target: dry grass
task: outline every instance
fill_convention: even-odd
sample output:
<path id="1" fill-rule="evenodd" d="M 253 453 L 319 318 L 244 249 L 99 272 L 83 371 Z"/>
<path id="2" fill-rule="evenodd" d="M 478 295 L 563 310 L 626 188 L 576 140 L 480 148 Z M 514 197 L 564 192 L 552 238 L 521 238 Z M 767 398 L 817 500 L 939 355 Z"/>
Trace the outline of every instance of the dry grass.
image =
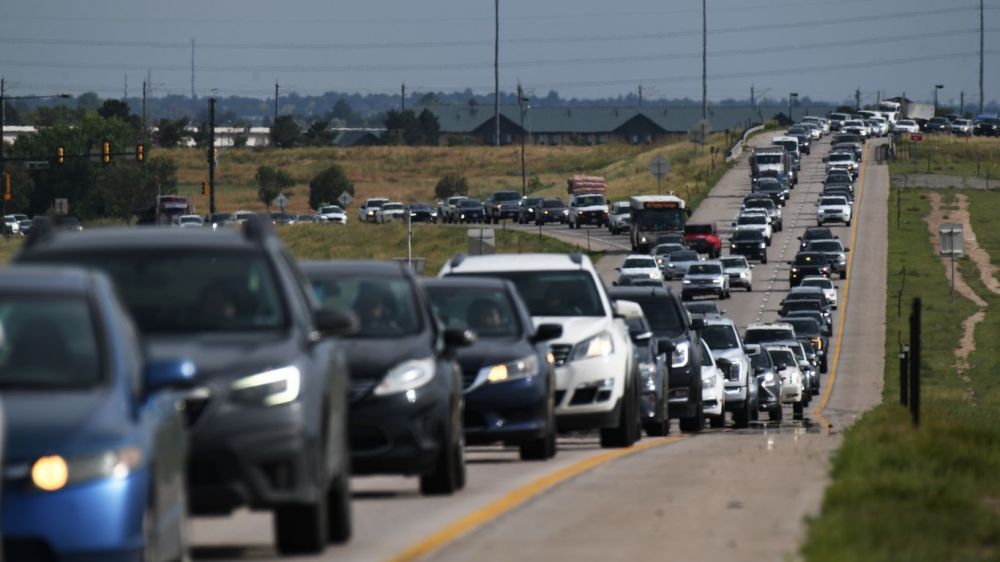
<path id="1" fill-rule="evenodd" d="M 380 147 L 350 148 L 302 148 L 285 150 L 231 149 L 221 151 L 216 175 L 218 208 L 224 210 L 264 210 L 258 200 L 254 176 L 259 165 L 270 165 L 287 171 L 297 183 L 290 191 L 289 212 L 308 212 L 308 181 L 331 163 L 339 163 L 355 184 L 357 199 L 373 196 L 384 196 L 401 201 L 434 201 L 433 190 L 440 177 L 449 173 L 463 174 L 469 179 L 472 195 L 481 198 L 498 189 L 521 189 L 519 146 L 495 147 L 474 146 L 458 147 Z M 665 189 L 672 189 L 682 196 L 707 174 L 712 159 L 710 146 L 720 150 L 715 159 L 717 169 L 726 140 L 725 134 L 714 134 L 703 150 L 677 137 L 655 146 L 636 146 L 616 143 L 596 146 L 526 146 L 526 159 L 529 178 L 536 177 L 546 187 L 535 192 L 547 196 L 565 196 L 565 179 L 574 173 L 603 174 L 609 181 L 610 196 L 614 199 L 637 193 L 656 192 L 656 182 L 644 167 L 655 154 L 662 153 L 671 160 L 674 170 L 664 183 Z M 200 195 L 200 183 L 208 178 L 203 150 L 180 148 L 157 151 L 157 155 L 175 160 L 179 168 L 178 177 L 181 194 L 194 196 L 199 213 L 208 209 L 207 197 Z"/>

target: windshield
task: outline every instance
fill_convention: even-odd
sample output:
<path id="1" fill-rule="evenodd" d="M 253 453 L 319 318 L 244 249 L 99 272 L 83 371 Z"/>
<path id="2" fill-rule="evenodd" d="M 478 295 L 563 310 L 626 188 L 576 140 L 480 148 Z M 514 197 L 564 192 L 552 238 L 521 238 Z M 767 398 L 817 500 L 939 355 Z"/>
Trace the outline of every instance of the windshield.
<path id="1" fill-rule="evenodd" d="M 256 252 L 227 249 L 222 251 L 198 250 L 172 251 L 165 249 L 137 251 L 97 251 L 75 250 L 68 254 L 42 254 L 29 260 L 79 265 L 103 270 L 111 276 L 139 329 L 144 333 L 171 334 L 206 332 L 235 332 L 283 329 L 290 323 L 272 269 L 263 255 Z"/>
<path id="2" fill-rule="evenodd" d="M 721 350 L 739 348 L 738 336 L 732 326 L 725 324 L 707 325 L 701 332 L 701 336 L 711 350 Z"/>
<path id="3" fill-rule="evenodd" d="M 794 260 L 794 265 L 804 266 L 825 264 L 827 258 L 821 254 L 815 253 L 799 253 Z"/>
<path id="4" fill-rule="evenodd" d="M 500 339 L 517 337 L 523 330 L 507 292 L 501 289 L 474 288 L 468 287 L 428 287 L 427 291 L 436 314 L 446 327 L 461 330 L 471 330 L 481 339 Z"/>
<path id="5" fill-rule="evenodd" d="M 810 318 L 801 317 L 797 318 L 790 318 L 782 319 L 782 321 L 792 325 L 796 334 L 806 337 L 818 337 L 822 331 L 817 320 Z"/>
<path id="6" fill-rule="evenodd" d="M 431 209 L 427 204 L 421 203 L 414 203 L 409 205 L 410 211 L 426 211 Z"/>
<path id="7" fill-rule="evenodd" d="M 633 210 L 633 223 L 642 231 L 658 231 L 681 230 L 684 226 L 685 218 L 683 209 L 677 208 L 672 209 L 651 209 Z"/>
<path id="8" fill-rule="evenodd" d="M 561 200 L 555 199 L 557 200 L 546 200 L 544 203 L 544 208 L 561 208 L 565 206 Z"/>
<path id="9" fill-rule="evenodd" d="M 372 275 L 344 273 L 337 276 L 317 277 L 310 280 L 314 292 L 322 307 L 352 311 L 358 318 L 358 330 L 351 338 L 391 338 L 416 334 L 422 329 L 413 288 L 407 279 L 379 277 Z"/>
<path id="10" fill-rule="evenodd" d="M 760 208 L 768 210 L 774 209 L 775 205 L 772 199 L 768 198 L 756 198 L 754 199 L 750 199 L 745 202 L 745 207 L 750 208 Z"/>
<path id="11" fill-rule="evenodd" d="M 803 240 L 814 239 L 833 239 L 833 235 L 829 228 L 808 228 L 803 235 Z"/>
<path id="12" fill-rule="evenodd" d="M 521 199 L 521 195 L 516 192 L 499 192 L 494 194 L 493 199 L 495 201 L 517 201 Z"/>
<path id="13" fill-rule="evenodd" d="M 800 286 L 807 287 L 817 287 L 823 289 L 833 289 L 833 284 L 831 280 L 824 278 L 808 278 L 803 280 L 800 284 Z"/>
<path id="14" fill-rule="evenodd" d="M 388 201 L 384 200 L 369 200 L 366 206 L 368 208 L 380 208 L 385 205 Z"/>
<path id="15" fill-rule="evenodd" d="M 179 219 L 181 224 L 200 224 L 204 221 L 199 217 L 182 217 Z"/>
<path id="16" fill-rule="evenodd" d="M 685 303 L 685 307 L 691 314 L 718 314 L 719 311 L 717 303 L 710 301 L 702 301 L 700 302 L 691 302 Z"/>
<path id="17" fill-rule="evenodd" d="M 603 195 L 589 195 L 585 196 L 579 196 L 575 199 L 576 205 L 580 207 L 605 205 L 605 199 Z"/>
<path id="18" fill-rule="evenodd" d="M 839 206 L 846 205 L 847 203 L 846 199 L 842 197 L 825 197 L 821 199 L 820 204 L 822 206 Z"/>
<path id="19" fill-rule="evenodd" d="M 755 344 L 773 341 L 786 340 L 795 338 L 794 331 L 786 328 L 755 328 L 757 329 L 748 330 L 744 339 L 745 343 L 751 344 Z"/>
<path id="20" fill-rule="evenodd" d="M 767 155 L 758 155 L 755 157 L 758 164 L 782 164 L 782 155 L 773 155 L 769 154 Z"/>
<path id="21" fill-rule="evenodd" d="M 773 368 L 773 364 L 768 354 L 762 351 L 757 353 L 747 355 L 750 359 L 751 367 L 754 371 L 761 369 L 770 370 Z"/>
<path id="22" fill-rule="evenodd" d="M 911 126 L 915 126 L 916 124 L 914 121 L 910 120 L 901 120 L 896 123 L 899 125 Z"/>
<path id="23" fill-rule="evenodd" d="M 674 305 L 672 300 L 664 298 L 645 298 L 633 299 L 629 298 L 641 306 L 649 324 L 655 332 L 661 332 L 665 331 L 676 332 L 684 329 L 684 319 L 681 315 L 686 315 L 688 312 L 680 310 Z"/>
<path id="24" fill-rule="evenodd" d="M 671 262 L 685 262 L 698 261 L 699 257 L 698 253 L 693 251 L 681 251 L 677 252 L 674 252 L 670 254 L 669 258 Z"/>
<path id="25" fill-rule="evenodd" d="M 337 206 L 328 206 L 320 208 L 319 213 L 323 214 L 344 213 L 343 209 Z"/>
<path id="26" fill-rule="evenodd" d="M 656 262 L 652 258 L 644 257 L 638 257 L 634 258 L 630 258 L 626 259 L 621 269 L 646 268 L 656 268 Z"/>
<path id="27" fill-rule="evenodd" d="M 523 201 L 523 205 L 528 207 L 532 207 L 542 205 L 542 199 L 538 198 L 528 198 Z"/>
<path id="28" fill-rule="evenodd" d="M 738 225 L 767 225 L 767 216 L 759 214 L 754 214 L 752 215 L 743 215 L 739 217 L 738 221 Z"/>
<path id="29" fill-rule="evenodd" d="M 760 181 L 758 183 L 757 190 L 761 192 L 777 192 L 784 191 L 783 187 L 779 182 L 775 181 Z"/>
<path id="30" fill-rule="evenodd" d="M 813 299 L 804 299 L 802 300 L 786 300 L 782 308 L 785 311 L 798 311 L 821 310 L 822 306 L 820 301 Z"/>
<path id="31" fill-rule="evenodd" d="M 688 270 L 688 274 L 695 275 L 717 275 L 722 273 L 722 269 L 720 265 L 716 264 L 692 264 Z"/>
<path id="32" fill-rule="evenodd" d="M 842 251 L 839 241 L 817 241 L 810 244 L 810 251 L 837 252 Z"/>
<path id="33" fill-rule="evenodd" d="M 853 160 L 853 156 L 849 154 L 845 153 L 833 153 L 828 156 L 828 161 L 849 161 Z"/>
<path id="34" fill-rule="evenodd" d="M 713 225 L 709 224 L 690 224 L 686 225 L 684 230 L 685 234 L 698 235 L 706 235 L 713 234 Z"/>
<path id="35" fill-rule="evenodd" d="M 0 297 L 0 388 L 21 387 L 56 389 L 87 387 L 98 384 L 102 378 L 101 353 L 95 329 L 96 324 L 86 299 L 82 297 L 58 297 L 6 294 Z"/>
<path id="36" fill-rule="evenodd" d="M 772 348 L 767 350 L 768 353 L 774 364 L 780 366 L 780 365 L 793 366 L 798 364 L 792 352 L 786 349 L 778 349 Z"/>
<path id="37" fill-rule="evenodd" d="M 757 230 L 738 230 L 733 238 L 733 241 L 740 242 L 748 242 L 763 241 L 763 235 L 761 231 Z"/>
<path id="38" fill-rule="evenodd" d="M 525 302 L 532 316 L 550 316 L 554 317 L 571 316 L 605 316 L 605 309 L 593 277 L 585 271 L 525 271 L 521 272 L 490 272 L 488 276 L 506 279 L 514 283 Z M 483 276 L 482 272 L 471 272 L 458 275 Z"/>
<path id="39" fill-rule="evenodd" d="M 683 246 L 679 244 L 665 244 L 659 245 L 654 249 L 654 254 L 659 255 L 671 254 L 672 253 L 685 250 Z"/>
<path id="40" fill-rule="evenodd" d="M 721 258 L 721 262 L 724 268 L 748 268 L 748 263 L 744 257 L 740 256 L 741 257 L 727 257 Z"/>

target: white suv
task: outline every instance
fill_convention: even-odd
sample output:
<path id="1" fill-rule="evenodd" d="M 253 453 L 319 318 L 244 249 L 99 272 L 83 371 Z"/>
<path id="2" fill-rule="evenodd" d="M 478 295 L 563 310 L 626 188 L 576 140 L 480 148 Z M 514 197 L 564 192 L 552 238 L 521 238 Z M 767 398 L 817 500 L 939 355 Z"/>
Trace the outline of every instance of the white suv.
<path id="1" fill-rule="evenodd" d="M 376 220 L 378 211 L 384 204 L 389 202 L 389 199 L 381 197 L 368 198 L 358 209 L 358 220 L 361 222 L 375 222 Z"/>
<path id="2" fill-rule="evenodd" d="M 609 299 L 598 274 L 587 256 L 579 254 L 500 254 L 485 256 L 457 256 L 445 264 L 438 276 L 443 277 L 456 275 L 501 278 L 513 282 L 526 304 L 535 324 L 560 324 L 563 328 L 562 337 L 550 342 L 556 377 L 555 392 L 557 422 L 560 430 L 600 429 L 601 443 L 603 447 L 627 447 L 639 438 L 639 390 L 633 356 L 633 347 L 625 321 L 616 315 L 614 302 Z"/>

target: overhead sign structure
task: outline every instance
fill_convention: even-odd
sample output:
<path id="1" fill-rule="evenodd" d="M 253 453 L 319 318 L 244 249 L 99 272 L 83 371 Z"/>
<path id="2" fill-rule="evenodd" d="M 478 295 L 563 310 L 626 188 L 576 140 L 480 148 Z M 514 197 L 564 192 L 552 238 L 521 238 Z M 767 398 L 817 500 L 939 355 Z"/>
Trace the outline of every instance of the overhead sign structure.
<path id="1" fill-rule="evenodd" d="M 354 198 L 348 192 L 344 191 L 340 195 L 337 199 L 341 206 L 346 208 L 353 202 Z"/>
<path id="2" fill-rule="evenodd" d="M 665 177 L 672 169 L 670 162 L 666 157 L 659 154 L 651 160 L 647 167 L 650 172 L 656 179 L 658 183 L 658 193 L 662 193 L 662 182 Z"/>

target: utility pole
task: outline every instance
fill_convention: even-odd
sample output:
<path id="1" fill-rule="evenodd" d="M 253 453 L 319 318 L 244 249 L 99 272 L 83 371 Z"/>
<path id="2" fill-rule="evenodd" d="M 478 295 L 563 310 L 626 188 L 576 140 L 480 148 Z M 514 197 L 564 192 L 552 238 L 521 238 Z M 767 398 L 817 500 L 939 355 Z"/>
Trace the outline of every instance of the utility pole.
<path id="1" fill-rule="evenodd" d="M 495 82 L 495 146 L 500 147 L 500 110 L 499 87 L 499 0 L 495 0 L 495 62 L 494 66 Z"/>
<path id="2" fill-rule="evenodd" d="M 147 81 L 144 80 L 142 86 L 142 106 L 141 104 L 142 112 L 141 137 L 144 137 L 146 132 L 147 122 L 147 113 L 146 106 L 147 94 L 147 90 L 148 86 Z"/>
<path id="3" fill-rule="evenodd" d="M 209 128 L 207 153 L 209 166 L 209 214 L 216 214 L 215 191 L 215 171 L 216 167 L 215 148 L 215 111 L 216 99 L 214 96 L 209 99 L 210 110 L 209 115 Z"/>
<path id="4" fill-rule="evenodd" d="M 942 84 L 936 84 L 934 88 L 934 112 L 936 117 L 939 107 L 938 98 L 938 90 L 942 89 L 945 86 Z"/>
<path id="5" fill-rule="evenodd" d="M 276 79 L 275 86 L 274 113 L 273 122 L 272 126 L 276 126 L 278 117 L 279 89 L 279 84 Z"/>
<path id="6" fill-rule="evenodd" d="M 984 110 L 984 56 L 984 5 L 983 0 L 980 0 L 980 45 L 979 68 L 979 113 L 982 114 Z"/>
<path id="7" fill-rule="evenodd" d="M 794 123 L 793 114 L 793 98 L 797 98 L 798 94 L 797 92 L 791 92 L 788 97 L 789 108 L 788 117 L 790 122 Z"/>
<path id="8" fill-rule="evenodd" d="M 751 113 L 754 109 L 755 107 L 755 88 L 753 84 L 751 84 L 750 91 L 750 101 Z"/>
<path id="9" fill-rule="evenodd" d="M 881 100 L 881 91 L 877 89 L 876 95 L 875 110 L 879 109 L 880 104 Z"/>
<path id="10" fill-rule="evenodd" d="M 401 84 L 401 112 L 405 112 L 406 89 L 405 82 Z"/>
<path id="11" fill-rule="evenodd" d="M 523 89 L 519 81 L 518 84 L 518 101 L 520 117 L 521 165 L 522 187 L 522 197 L 526 196 L 526 175 L 525 152 L 525 140 L 524 117 L 524 108 L 523 106 L 525 99 L 523 95 Z M 641 85 L 640 87 L 640 94 L 641 92 Z"/>
<path id="12" fill-rule="evenodd" d="M 706 0 L 702 0 L 703 16 L 702 66 L 702 137 L 704 142 L 705 133 L 704 128 L 707 118 L 707 7 Z"/>
<path id="13" fill-rule="evenodd" d="M 964 110 L 964 90 L 960 90 L 960 109 L 959 113 L 963 118 L 965 113 Z"/>
<path id="14" fill-rule="evenodd" d="M 638 86 L 638 107 L 642 108 L 643 96 L 642 86 L 640 83 Z M 520 97 L 520 92 L 519 95 Z"/>
<path id="15" fill-rule="evenodd" d="M 124 94 L 123 99 L 127 104 L 128 96 L 128 76 L 126 72 L 124 75 Z"/>
<path id="16" fill-rule="evenodd" d="M 855 94 L 856 110 L 860 110 L 861 106 L 861 94 L 860 89 L 856 89 Z"/>
<path id="17" fill-rule="evenodd" d="M 190 78 L 191 84 L 191 95 L 192 99 L 196 99 L 195 84 L 195 40 L 193 37 L 191 40 L 191 74 Z"/>

